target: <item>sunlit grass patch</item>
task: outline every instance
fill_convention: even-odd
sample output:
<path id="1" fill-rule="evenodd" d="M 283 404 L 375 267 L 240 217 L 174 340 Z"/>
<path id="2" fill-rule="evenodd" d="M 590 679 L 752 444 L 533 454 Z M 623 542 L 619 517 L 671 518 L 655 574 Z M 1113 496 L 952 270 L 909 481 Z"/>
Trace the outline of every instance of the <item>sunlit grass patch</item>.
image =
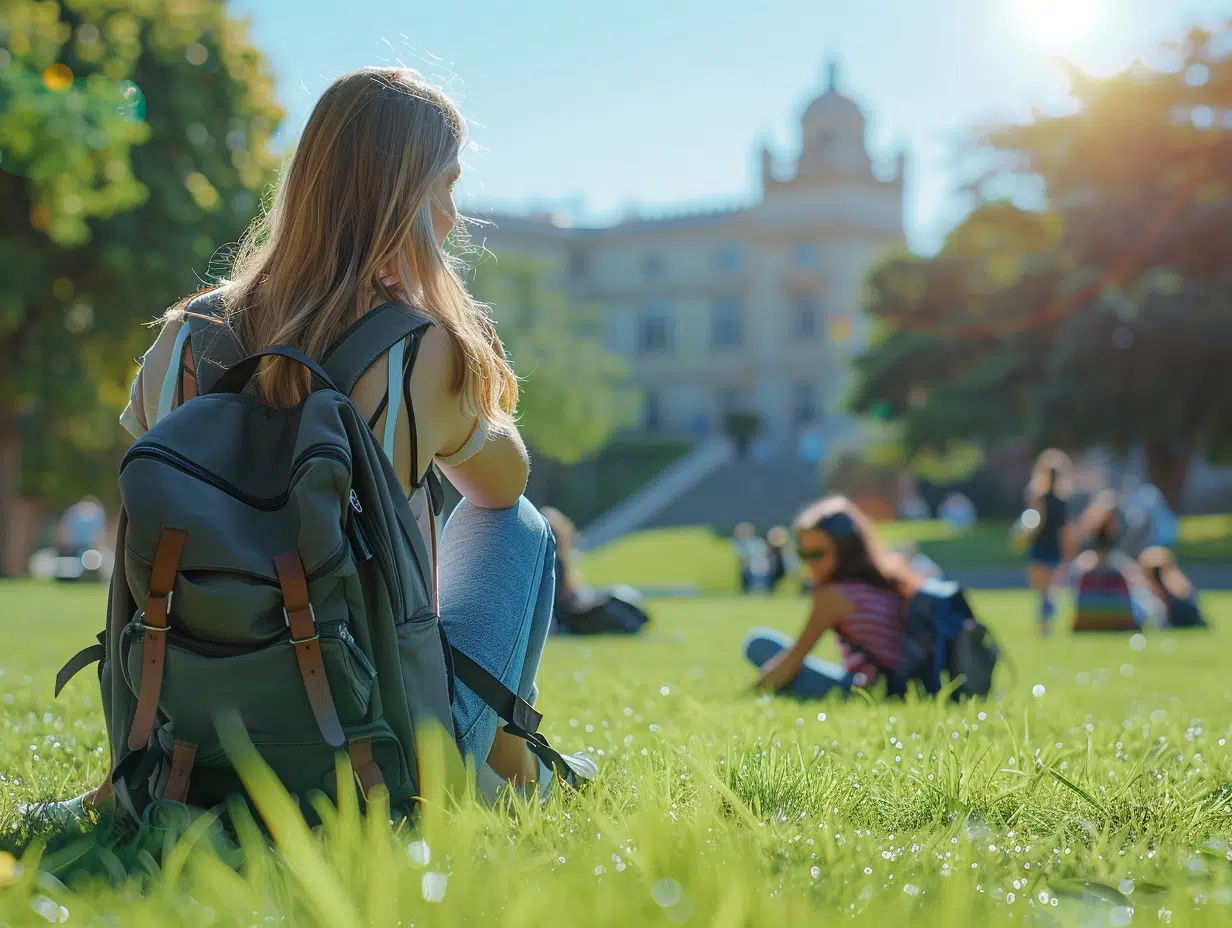
<path id="1" fill-rule="evenodd" d="M 1212 634 L 1035 638 L 1029 597 L 1016 593 L 979 593 L 974 602 L 1016 661 L 1017 671 L 1000 677 L 998 698 L 984 703 L 829 701 L 808 704 L 749 695 L 752 672 L 739 657 L 739 640 L 752 623 L 795 630 L 803 619 L 803 601 L 712 599 L 654 604 L 655 621 L 644 637 L 624 640 L 552 640 L 540 678 L 548 737 L 565 750 L 590 750 L 603 766 L 600 780 L 587 793 L 489 809 L 467 799 L 449 749 L 425 747 L 425 803 L 415 824 L 396 824 L 353 801 L 321 812 L 323 828 L 308 830 L 270 777 L 255 776 L 256 816 L 238 815 L 233 835 L 208 819 L 118 841 L 104 830 L 40 851 L 14 830 L 16 803 L 72 795 L 99 778 L 105 761 L 97 687 L 85 673 L 53 702 L 50 682 L 59 661 L 86 640 L 103 616 L 100 590 L 0 585 L 0 827 L 22 866 L 0 893 L 0 924 L 159 925 L 367 925 L 540 924 L 563 917 L 584 924 L 812 924 L 839 916 L 867 925 L 914 919 L 918 924 L 1227 924 L 1232 916 L 1232 751 L 1232 688 L 1228 688 L 1232 596 L 1207 596 Z"/>

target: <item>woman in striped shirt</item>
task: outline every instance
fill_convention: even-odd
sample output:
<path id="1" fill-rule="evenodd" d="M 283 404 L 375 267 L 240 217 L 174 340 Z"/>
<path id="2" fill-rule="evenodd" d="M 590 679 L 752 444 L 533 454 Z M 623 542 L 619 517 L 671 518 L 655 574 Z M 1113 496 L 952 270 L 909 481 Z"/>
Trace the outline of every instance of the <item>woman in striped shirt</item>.
<path id="1" fill-rule="evenodd" d="M 908 568 L 904 560 L 884 553 L 866 516 L 845 497 L 829 497 L 809 506 L 796 519 L 797 553 L 812 579 L 812 603 L 807 623 L 795 641 L 775 629 L 755 628 L 745 640 L 745 654 L 760 670 L 757 687 L 788 693 L 799 698 L 819 698 L 832 690 L 871 685 L 881 673 L 897 671 L 902 661 L 904 603 L 919 587 L 920 581 Z M 837 633 L 843 656 L 842 666 L 810 656 L 810 651 L 827 629 Z"/>

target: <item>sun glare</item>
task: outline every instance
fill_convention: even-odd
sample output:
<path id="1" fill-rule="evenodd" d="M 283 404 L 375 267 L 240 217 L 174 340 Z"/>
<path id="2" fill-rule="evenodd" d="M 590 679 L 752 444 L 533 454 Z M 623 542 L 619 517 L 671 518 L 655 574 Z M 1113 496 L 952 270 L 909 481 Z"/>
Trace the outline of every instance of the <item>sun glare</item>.
<path id="1" fill-rule="evenodd" d="M 1037 42 L 1056 47 L 1073 45 L 1092 35 L 1101 22 L 1103 11 L 1103 0 L 1013 0 L 1015 20 L 1024 33 Z"/>

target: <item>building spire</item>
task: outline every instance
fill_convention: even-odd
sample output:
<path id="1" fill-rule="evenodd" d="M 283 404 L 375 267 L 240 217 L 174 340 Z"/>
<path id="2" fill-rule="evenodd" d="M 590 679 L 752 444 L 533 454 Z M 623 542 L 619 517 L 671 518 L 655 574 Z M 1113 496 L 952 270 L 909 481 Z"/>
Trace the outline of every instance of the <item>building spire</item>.
<path id="1" fill-rule="evenodd" d="M 838 93 L 839 63 L 837 56 L 832 55 L 827 58 L 826 70 L 827 72 L 827 84 L 826 88 L 827 92 L 834 93 Z"/>

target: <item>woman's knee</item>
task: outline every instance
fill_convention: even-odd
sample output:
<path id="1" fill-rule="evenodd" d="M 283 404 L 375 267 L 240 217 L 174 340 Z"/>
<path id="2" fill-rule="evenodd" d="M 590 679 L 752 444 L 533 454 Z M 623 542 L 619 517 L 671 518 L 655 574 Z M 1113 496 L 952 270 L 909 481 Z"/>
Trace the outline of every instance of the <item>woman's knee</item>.
<path id="1" fill-rule="evenodd" d="M 746 636 L 742 646 L 742 650 L 748 660 L 759 666 L 765 663 L 786 646 L 783 635 L 775 629 L 761 627 L 752 629 Z"/>
<path id="2" fill-rule="evenodd" d="M 554 539 L 548 523 L 530 501 L 522 496 L 514 506 L 504 509 L 488 509 L 476 506 L 464 499 L 460 501 L 451 514 L 442 533 L 442 543 L 498 539 L 507 544 L 511 542 L 540 547 L 546 544 L 550 548 L 554 548 Z"/>

